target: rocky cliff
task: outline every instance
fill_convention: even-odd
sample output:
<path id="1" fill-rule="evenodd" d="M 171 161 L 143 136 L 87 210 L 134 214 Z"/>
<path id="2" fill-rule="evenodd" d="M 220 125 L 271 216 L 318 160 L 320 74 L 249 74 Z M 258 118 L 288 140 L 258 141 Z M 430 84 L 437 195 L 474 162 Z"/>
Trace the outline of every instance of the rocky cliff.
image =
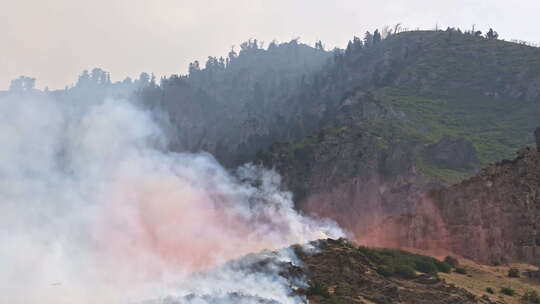
<path id="1" fill-rule="evenodd" d="M 354 95 L 347 97 L 338 108 L 337 125 L 330 125 L 302 141 L 293 143 L 274 143 L 269 150 L 259 153 L 258 160 L 267 167 L 273 167 L 282 174 L 286 185 L 294 194 L 298 208 L 312 215 L 332 218 L 355 235 L 358 242 L 372 246 L 428 248 L 438 246 L 439 240 L 423 237 L 428 234 L 439 235 L 445 229 L 434 205 L 424 197 L 428 190 L 440 184 L 427 178 L 417 165 L 424 155 L 450 159 L 461 166 L 471 166 L 476 158 L 474 147 L 465 139 L 444 138 L 432 145 L 427 145 L 421 140 L 407 137 L 403 129 L 406 119 L 391 106 L 383 103 L 371 92 L 356 91 Z M 453 155 L 462 155 L 460 159 L 454 161 Z"/>
<path id="2" fill-rule="evenodd" d="M 430 196 L 440 211 L 440 215 L 443 219 L 448 238 L 448 248 L 470 258 L 487 263 L 501 263 L 516 259 L 536 264 L 540 262 L 540 198 L 540 153 L 537 149 L 526 148 L 519 151 L 515 160 L 498 162 L 484 169 L 477 175 L 453 186 L 432 191 Z"/>
<path id="3" fill-rule="evenodd" d="M 267 162 L 281 165 L 276 168 L 286 173 L 285 180 L 297 194 L 299 208 L 309 213 L 332 218 L 354 233 L 357 242 L 374 246 L 431 249 L 446 249 L 481 263 L 496 264 L 517 260 L 538 264 L 540 256 L 540 233 L 538 223 L 540 219 L 540 152 L 535 148 L 525 148 L 520 150 L 516 159 L 503 161 L 490 165 L 474 176 L 452 186 L 429 182 L 416 168 L 413 155 L 419 147 L 411 144 L 392 143 L 387 147 L 381 147 L 374 134 L 359 134 L 347 128 L 324 133 L 312 143 L 306 143 L 297 147 L 279 147 L 265 157 L 274 157 Z"/>

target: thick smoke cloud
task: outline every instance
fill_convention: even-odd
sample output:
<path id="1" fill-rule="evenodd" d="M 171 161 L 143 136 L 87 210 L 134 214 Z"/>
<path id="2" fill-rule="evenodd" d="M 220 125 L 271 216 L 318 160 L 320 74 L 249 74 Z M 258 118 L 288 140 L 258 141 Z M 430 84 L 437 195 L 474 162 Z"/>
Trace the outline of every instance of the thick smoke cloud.
<path id="1" fill-rule="evenodd" d="M 265 274 L 244 273 L 241 267 L 220 266 L 229 260 L 250 253 L 268 249 L 272 250 L 320 238 L 341 236 L 343 232 L 330 223 L 315 221 L 294 212 L 290 193 L 279 191 L 280 179 L 276 173 L 248 164 L 231 173 L 220 166 L 212 156 L 205 154 L 179 154 L 166 151 L 167 141 L 150 114 L 127 101 L 119 100 L 94 101 L 76 104 L 59 102 L 45 95 L 14 93 L 0 100 L 0 240 L 0 303 L 137 303 L 143 300 L 191 295 L 191 303 L 209 303 L 220 297 L 224 302 L 231 293 L 286 303 L 300 300 L 290 296 L 289 287 L 276 271 Z M 295 260 L 286 250 L 277 254 L 276 260 Z"/>

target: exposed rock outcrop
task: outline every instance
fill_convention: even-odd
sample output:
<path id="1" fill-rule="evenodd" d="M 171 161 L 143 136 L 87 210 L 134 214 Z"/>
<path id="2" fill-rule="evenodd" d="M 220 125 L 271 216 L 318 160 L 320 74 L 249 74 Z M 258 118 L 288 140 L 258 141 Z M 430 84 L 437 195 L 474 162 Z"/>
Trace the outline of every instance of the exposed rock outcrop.
<path id="1" fill-rule="evenodd" d="M 498 264 L 516 259 L 537 265 L 540 261 L 540 178 L 540 152 L 535 148 L 522 149 L 515 160 L 507 160 L 489 166 L 473 177 L 449 187 L 430 183 L 417 171 L 413 155 L 423 148 L 411 143 L 380 143 L 376 135 L 344 127 L 338 130 L 330 130 L 296 146 L 286 145 L 278 147 L 266 154 L 266 161 L 284 173 L 285 182 L 296 195 L 298 208 L 311 214 L 332 218 L 354 233 L 358 242 L 372 246 L 428 249 L 446 249 L 481 263 Z M 474 155 L 473 148 L 465 141 L 443 140 L 436 144 L 444 150 L 454 146 L 469 151 L 461 155 Z M 460 164 L 468 163 L 462 158 Z"/>
<path id="2" fill-rule="evenodd" d="M 517 158 L 511 161 L 503 161 L 486 168 L 474 177 L 453 186 L 433 191 L 430 196 L 436 204 L 444 221 L 445 227 L 448 231 L 449 241 L 449 249 L 474 260 L 486 263 L 501 263 L 516 259 L 536 264 L 540 263 L 540 154 L 536 149 L 526 148 L 520 151 Z"/>

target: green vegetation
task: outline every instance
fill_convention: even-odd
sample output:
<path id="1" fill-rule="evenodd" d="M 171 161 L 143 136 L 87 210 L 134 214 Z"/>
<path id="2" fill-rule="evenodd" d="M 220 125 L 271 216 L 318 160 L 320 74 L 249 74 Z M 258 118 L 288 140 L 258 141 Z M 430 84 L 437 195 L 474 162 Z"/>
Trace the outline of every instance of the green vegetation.
<path id="1" fill-rule="evenodd" d="M 455 268 L 459 265 L 459 261 L 455 258 L 451 256 L 447 256 L 446 258 L 445 256 L 444 262 L 451 266 L 451 267 Z"/>
<path id="2" fill-rule="evenodd" d="M 433 92 L 425 93 L 418 96 L 418 92 L 410 88 L 392 88 L 382 89 L 381 95 L 386 104 L 390 105 L 407 115 L 407 127 L 403 129 L 409 137 L 420 138 L 427 143 L 433 143 L 446 136 L 468 139 L 473 143 L 477 151 L 482 166 L 506 158 L 512 158 L 516 150 L 525 145 L 532 143 L 530 135 L 538 123 L 533 119 L 540 114 L 540 110 L 534 102 L 503 98 L 499 99 L 484 95 L 472 89 L 468 90 L 465 89 L 449 93 L 433 88 Z M 433 173 L 433 167 L 431 172 L 425 172 L 429 175 Z M 439 174 L 443 176 L 448 173 L 444 172 Z"/>
<path id="3" fill-rule="evenodd" d="M 381 265 L 376 268 L 377 273 L 385 277 L 389 277 L 393 275 L 394 275 L 395 271 L 393 267 L 385 265 Z"/>
<path id="4" fill-rule="evenodd" d="M 419 170 L 427 177 L 432 179 L 436 181 L 440 181 L 444 182 L 448 184 L 453 184 L 458 182 L 470 176 L 472 172 L 461 170 L 451 169 L 445 168 L 441 168 L 432 162 L 426 159 L 425 155 L 418 155 L 416 164 Z"/>
<path id="5" fill-rule="evenodd" d="M 417 277 L 415 270 L 411 267 L 407 265 L 397 265 L 395 268 L 395 274 L 398 276 L 408 279 L 412 279 Z"/>
<path id="6" fill-rule="evenodd" d="M 455 267 L 455 272 L 459 274 L 463 274 L 463 275 L 467 274 L 467 272 L 466 268 L 458 267 L 456 269 Z"/>
<path id="7" fill-rule="evenodd" d="M 435 274 L 439 271 L 438 270 L 434 263 L 421 260 L 415 262 L 415 269 L 423 273 L 431 274 Z"/>
<path id="8" fill-rule="evenodd" d="M 321 296 L 325 298 L 329 298 L 330 296 L 328 289 L 323 283 L 317 281 L 313 281 L 309 283 L 309 287 L 307 291 L 307 295 L 312 296 Z"/>
<path id="9" fill-rule="evenodd" d="M 444 261 L 440 261 L 435 259 L 434 262 L 433 262 L 436 267 L 438 272 L 446 273 L 450 273 L 452 269 L 452 266 L 448 264 L 448 263 Z"/>
<path id="10" fill-rule="evenodd" d="M 412 278 L 416 277 L 416 272 L 427 273 L 425 274 L 435 275 L 440 272 L 449 273 L 452 267 L 446 263 L 431 257 L 415 254 L 400 250 L 386 249 L 379 249 L 364 247 L 359 247 L 358 250 L 372 261 L 378 265 L 376 269 L 377 273 L 385 277 L 398 276 L 405 278 Z"/>
<path id="11" fill-rule="evenodd" d="M 425 54 L 395 71 L 396 77 L 405 75 L 412 81 L 403 81 L 398 85 L 388 85 L 377 90 L 377 98 L 384 104 L 404 114 L 403 118 L 399 122 L 406 138 L 422 141 L 427 144 L 432 144 L 446 136 L 466 139 L 472 142 L 477 151 L 481 167 L 502 159 L 513 158 L 517 149 L 532 143 L 531 133 L 537 125 L 537 118 L 540 114 L 540 109 L 534 100 L 525 98 L 527 85 L 538 76 L 540 69 L 540 52 L 535 48 L 530 48 L 492 39 L 483 39 L 455 33 L 423 33 L 429 40 Z M 419 157 L 417 163 L 420 170 L 427 176 L 437 180 L 452 183 L 467 176 L 471 170 L 447 170 L 429 162 L 423 157 Z M 405 42 L 399 40 L 419 38 L 419 33 L 403 33 L 390 42 L 397 47 Z M 528 76 L 524 77 L 517 76 L 520 71 Z M 510 86 L 513 91 L 509 93 Z"/>
<path id="12" fill-rule="evenodd" d="M 496 293 L 493 291 L 495 290 L 490 287 L 487 287 L 486 289 L 486 293 L 487 292 L 491 294 L 492 294 Z"/>
<path id="13" fill-rule="evenodd" d="M 516 294 L 515 290 L 509 287 L 501 287 L 500 291 L 504 294 L 510 296 L 514 296 Z"/>

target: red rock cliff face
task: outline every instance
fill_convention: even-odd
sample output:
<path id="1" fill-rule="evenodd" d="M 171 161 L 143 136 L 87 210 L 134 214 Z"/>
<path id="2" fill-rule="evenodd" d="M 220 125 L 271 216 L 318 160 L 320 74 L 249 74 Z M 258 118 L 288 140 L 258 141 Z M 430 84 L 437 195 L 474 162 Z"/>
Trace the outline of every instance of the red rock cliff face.
<path id="1" fill-rule="evenodd" d="M 535 264 L 540 264 L 540 152 L 531 148 L 522 149 L 515 160 L 502 162 L 489 166 L 474 177 L 455 185 L 426 192 L 426 187 L 418 186 L 422 182 L 413 174 L 393 180 L 386 180 L 381 177 L 362 178 L 358 177 L 336 186 L 332 190 L 310 195 L 304 199 L 301 208 L 311 214 L 318 214 L 332 218 L 354 233 L 355 238 L 358 242 L 369 246 L 403 248 L 415 248 L 427 250 L 445 249 L 481 263 L 494 264 L 517 260 Z"/>
<path id="2" fill-rule="evenodd" d="M 411 175 L 394 180 L 386 180 L 378 175 L 370 178 L 358 177 L 336 186 L 331 190 L 318 193 L 309 196 L 302 202 L 301 209 L 307 213 L 331 218 L 337 222 L 343 227 L 353 233 L 353 237 L 358 244 L 377 247 L 430 249 L 449 248 L 448 235 L 445 223 L 438 207 L 430 198 L 425 195 L 423 188 L 419 186 L 415 176 Z"/>
<path id="3" fill-rule="evenodd" d="M 416 172 L 414 165 L 414 152 L 419 147 L 413 144 L 394 143 L 386 149 L 381 149 L 375 137 L 366 132 L 358 132 L 353 128 L 343 128 L 327 132 L 295 146 L 278 147 L 267 155 L 269 164 L 283 174 L 284 182 L 295 194 L 297 208 L 309 214 L 333 219 L 353 234 L 352 237 L 359 243 L 370 246 L 400 248 L 417 248 L 426 249 L 447 247 L 447 234 L 443 220 L 437 207 L 430 198 L 425 195 L 430 186 L 423 177 Z"/>
<path id="4" fill-rule="evenodd" d="M 511 260 L 519 260 L 538 264 L 540 256 L 540 152 L 535 149 L 527 148 L 520 151 L 517 158 L 511 161 L 504 161 L 493 165 L 485 169 L 478 175 L 457 185 L 434 191 L 430 195 L 439 210 L 448 234 L 448 249 L 472 259 L 485 263 L 499 263 Z"/>

